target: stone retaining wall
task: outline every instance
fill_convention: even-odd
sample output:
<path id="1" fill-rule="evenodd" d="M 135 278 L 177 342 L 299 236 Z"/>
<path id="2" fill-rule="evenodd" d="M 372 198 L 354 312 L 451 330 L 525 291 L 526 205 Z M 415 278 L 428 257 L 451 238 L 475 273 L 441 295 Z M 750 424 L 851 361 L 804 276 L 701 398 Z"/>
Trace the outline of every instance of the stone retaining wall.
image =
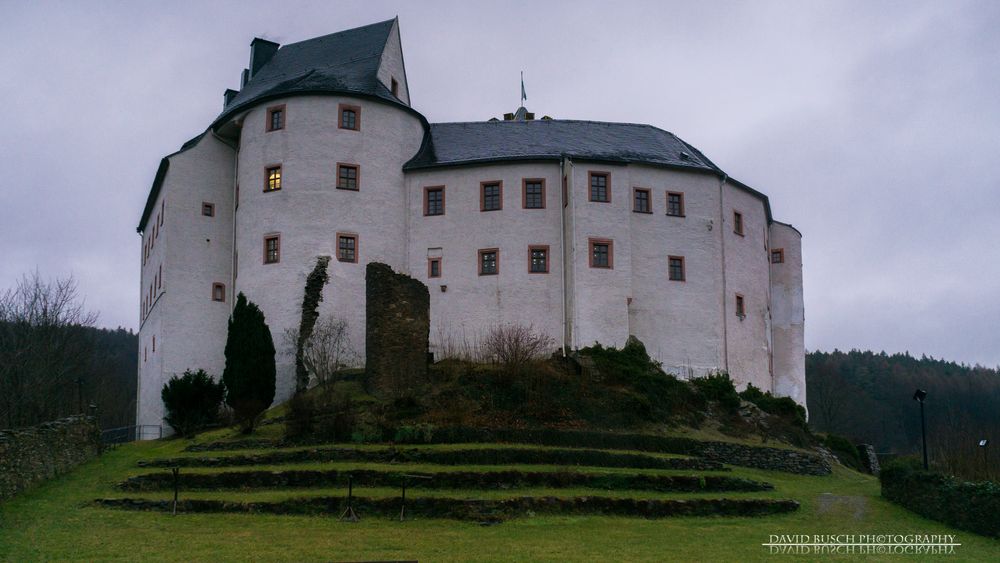
<path id="1" fill-rule="evenodd" d="M 0 501 L 9 498 L 34 484 L 67 472 L 82 463 L 98 455 L 101 450 L 101 432 L 94 417 L 74 416 L 28 428 L 0 431 Z"/>

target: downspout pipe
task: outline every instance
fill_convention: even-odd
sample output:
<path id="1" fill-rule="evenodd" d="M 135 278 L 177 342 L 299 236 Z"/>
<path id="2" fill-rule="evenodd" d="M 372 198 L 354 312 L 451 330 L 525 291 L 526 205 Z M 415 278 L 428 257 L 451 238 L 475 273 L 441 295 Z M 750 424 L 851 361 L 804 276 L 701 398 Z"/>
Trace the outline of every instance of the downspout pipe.
<path id="1" fill-rule="evenodd" d="M 722 287 L 722 295 L 723 339 L 722 337 L 724 370 L 729 373 L 728 336 L 728 291 L 726 261 L 726 247 L 725 240 L 726 216 L 724 210 L 724 187 L 729 176 L 723 172 L 719 184 L 719 198 L 720 236 Z"/>

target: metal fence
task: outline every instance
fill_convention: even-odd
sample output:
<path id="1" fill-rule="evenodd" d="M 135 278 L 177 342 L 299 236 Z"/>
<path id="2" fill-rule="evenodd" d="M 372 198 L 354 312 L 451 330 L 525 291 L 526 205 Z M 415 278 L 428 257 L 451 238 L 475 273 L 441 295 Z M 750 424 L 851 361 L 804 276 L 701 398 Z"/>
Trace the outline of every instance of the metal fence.
<path id="1" fill-rule="evenodd" d="M 122 427 L 102 430 L 102 443 L 106 445 L 114 445 L 141 440 L 158 439 L 163 437 L 163 430 L 161 425 L 134 425 Z"/>

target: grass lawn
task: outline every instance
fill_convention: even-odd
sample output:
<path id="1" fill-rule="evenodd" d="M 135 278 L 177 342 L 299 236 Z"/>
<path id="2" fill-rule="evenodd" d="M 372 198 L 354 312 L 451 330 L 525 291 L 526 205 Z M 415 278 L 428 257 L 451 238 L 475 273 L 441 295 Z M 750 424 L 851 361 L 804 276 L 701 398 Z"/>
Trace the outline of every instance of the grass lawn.
<path id="1" fill-rule="evenodd" d="M 125 493 L 114 486 L 127 476 L 156 470 L 136 468 L 136 460 L 178 456 L 187 442 L 172 440 L 131 444 L 109 452 L 69 474 L 46 483 L 0 505 L 0 561 L 68 560 L 91 561 L 312 561 L 417 559 L 427 561 L 487 560 L 504 561 L 682 560 L 691 561 L 854 560 L 858 555 L 772 555 L 762 546 L 772 534 L 954 534 L 959 545 L 949 561 L 1000 561 L 1000 542 L 953 529 L 910 513 L 881 499 L 876 479 L 837 467 L 830 477 L 812 477 L 734 467 L 729 475 L 774 483 L 775 491 L 756 493 L 676 493 L 614 492 L 580 489 L 520 489 L 515 491 L 411 490 L 407 494 L 486 498 L 533 494 L 637 496 L 647 498 L 727 497 L 732 498 L 792 498 L 802 503 L 799 512 L 761 518 L 672 518 L 652 520 L 592 516 L 519 518 L 495 526 L 448 520 L 417 519 L 401 523 L 382 518 L 367 518 L 356 524 L 340 523 L 335 518 L 231 514 L 170 514 L 104 509 L 88 505 L 94 498 L 121 497 L 165 498 L 167 493 Z M 223 498 L 231 500 L 269 500 L 293 497 L 343 494 L 343 489 L 316 489 L 183 492 L 187 498 Z M 378 466 L 411 470 L 459 470 L 461 466 L 404 465 Z M 375 467 L 379 464 L 342 463 L 309 465 L 330 468 Z M 392 496 L 391 489 L 358 489 L 358 496 Z M 587 470 L 683 474 L 692 472 L 595 468 Z M 865 556 L 864 560 L 891 561 L 929 556 Z M 517 466 L 526 470 L 551 469 L 544 466 Z"/>

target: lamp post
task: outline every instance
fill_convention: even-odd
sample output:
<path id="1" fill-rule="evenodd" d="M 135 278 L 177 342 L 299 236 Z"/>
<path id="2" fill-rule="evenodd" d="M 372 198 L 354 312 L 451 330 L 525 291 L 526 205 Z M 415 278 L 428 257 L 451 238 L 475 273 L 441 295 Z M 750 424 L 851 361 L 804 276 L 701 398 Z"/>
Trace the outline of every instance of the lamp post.
<path id="1" fill-rule="evenodd" d="M 923 454 L 923 465 L 925 470 L 928 470 L 928 460 L 926 438 L 926 429 L 924 411 L 924 402 L 927 395 L 926 391 L 922 390 L 918 388 L 913 395 L 913 400 L 919 402 L 920 406 Z"/>
<path id="2" fill-rule="evenodd" d="M 983 453 L 984 466 L 984 479 L 988 479 L 989 475 L 988 466 L 987 451 L 987 447 L 989 443 L 989 439 L 981 439 L 978 444 L 981 449 Z"/>

